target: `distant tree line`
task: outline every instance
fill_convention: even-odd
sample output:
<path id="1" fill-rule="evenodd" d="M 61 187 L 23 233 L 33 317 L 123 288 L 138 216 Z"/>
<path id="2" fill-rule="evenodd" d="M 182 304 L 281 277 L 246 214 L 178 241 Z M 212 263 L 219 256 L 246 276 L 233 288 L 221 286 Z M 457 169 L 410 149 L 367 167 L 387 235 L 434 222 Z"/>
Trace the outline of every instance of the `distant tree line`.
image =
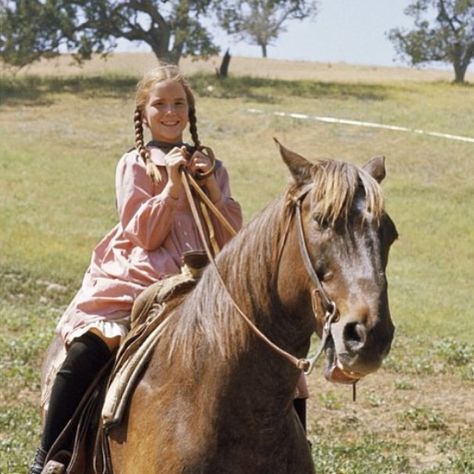
<path id="1" fill-rule="evenodd" d="M 287 21 L 316 17 L 317 11 L 317 0 L 66 0 L 0 0 L 0 59 L 5 63 L 20 68 L 42 58 L 54 57 L 62 51 L 71 51 L 78 62 L 90 59 L 93 54 L 108 54 L 116 48 L 117 40 L 124 39 L 148 44 L 156 57 L 167 62 L 176 63 L 184 56 L 205 57 L 219 53 L 220 49 L 205 24 L 204 19 L 214 18 L 227 33 L 238 39 L 260 46 L 263 58 L 267 56 L 268 48 L 285 29 Z M 474 0 L 413 0 L 404 13 L 414 19 L 414 27 L 410 31 L 394 28 L 388 34 L 399 55 L 414 65 L 436 61 L 452 64 L 455 72 L 455 82 L 464 82 L 467 69 L 474 56 Z"/>

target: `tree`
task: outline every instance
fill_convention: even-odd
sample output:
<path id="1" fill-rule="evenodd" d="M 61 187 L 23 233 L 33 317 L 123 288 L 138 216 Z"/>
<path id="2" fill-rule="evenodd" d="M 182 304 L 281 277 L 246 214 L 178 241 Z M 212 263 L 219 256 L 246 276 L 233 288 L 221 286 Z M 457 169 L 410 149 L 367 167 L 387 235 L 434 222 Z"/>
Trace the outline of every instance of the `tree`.
<path id="1" fill-rule="evenodd" d="M 42 57 L 52 57 L 65 50 L 73 51 L 76 59 L 80 61 L 90 58 L 93 52 L 106 54 L 114 49 L 118 38 L 147 43 L 158 58 L 167 62 L 178 63 L 181 57 L 187 55 L 204 55 L 215 54 L 220 50 L 213 43 L 211 35 L 199 22 L 200 17 L 212 3 L 212 0 L 123 0 L 119 1 L 103 0 L 17 0 L 0 2 L 0 57 L 4 62 L 20 67 L 24 66 Z"/>
<path id="2" fill-rule="evenodd" d="M 460 83 L 464 82 L 466 71 L 474 55 L 474 0 L 417 0 L 405 9 L 405 14 L 415 19 L 415 30 L 407 31 L 397 28 L 390 30 L 388 35 L 402 58 L 409 58 L 413 65 L 429 62 L 438 61 L 452 64 L 455 72 L 455 82 Z M 431 12 L 435 13 L 433 21 L 427 18 Z"/>
<path id="3" fill-rule="evenodd" d="M 315 15 L 317 11 L 316 1 L 294 0 L 223 0 L 217 14 L 223 28 L 230 34 L 235 36 L 239 39 L 260 46 L 263 57 L 267 57 L 267 48 L 280 34 L 286 30 L 283 24 L 289 20 L 294 19 L 301 20 Z"/>

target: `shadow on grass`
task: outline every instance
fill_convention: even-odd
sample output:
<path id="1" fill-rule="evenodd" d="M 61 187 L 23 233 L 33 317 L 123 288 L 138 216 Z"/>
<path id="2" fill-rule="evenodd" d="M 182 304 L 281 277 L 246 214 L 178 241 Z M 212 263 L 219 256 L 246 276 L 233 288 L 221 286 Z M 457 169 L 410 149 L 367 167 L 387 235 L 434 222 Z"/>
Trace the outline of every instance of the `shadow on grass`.
<path id="1" fill-rule="evenodd" d="M 46 105 L 55 101 L 53 95 L 67 93 L 74 94 L 86 97 L 102 97 L 121 98 L 129 95 L 133 93 L 137 81 L 136 77 L 105 75 L 101 76 L 87 77 L 78 76 L 70 77 L 44 77 L 32 76 L 12 77 L 0 77 L 0 105 Z"/>
<path id="2" fill-rule="evenodd" d="M 236 77 L 232 76 L 222 80 L 210 74 L 197 74 L 190 76 L 189 80 L 194 90 L 201 96 L 226 99 L 237 98 L 262 103 L 276 103 L 283 97 L 330 98 L 344 99 L 349 98 L 355 98 L 361 100 L 384 100 L 393 90 L 393 86 L 343 83 L 319 82 L 308 80 L 286 80 L 259 78 L 246 76 Z M 75 94 L 85 97 L 101 97 L 122 98 L 132 95 L 136 86 L 137 78 L 133 76 L 106 75 L 87 77 L 80 76 L 68 77 L 44 77 L 31 75 L 18 77 L 0 76 L 0 105 L 46 105 L 55 101 L 54 95 L 69 93 Z"/>
<path id="3" fill-rule="evenodd" d="M 384 100 L 394 89 L 394 85 L 387 85 L 348 83 L 325 82 L 308 80 L 288 80 L 261 78 L 246 76 L 230 76 L 223 81 L 212 75 L 196 74 L 191 77 L 190 81 L 194 89 L 202 96 L 221 98 L 243 98 L 257 102 L 268 103 L 279 102 L 280 97 L 331 98 L 341 99 L 352 98 L 363 100 L 371 100 L 375 101 Z"/>

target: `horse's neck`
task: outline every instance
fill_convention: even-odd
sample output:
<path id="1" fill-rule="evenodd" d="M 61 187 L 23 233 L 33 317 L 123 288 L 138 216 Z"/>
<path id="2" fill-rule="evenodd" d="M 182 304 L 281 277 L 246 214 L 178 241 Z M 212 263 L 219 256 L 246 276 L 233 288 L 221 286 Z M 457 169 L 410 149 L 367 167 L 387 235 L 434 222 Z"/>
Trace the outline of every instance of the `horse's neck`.
<path id="1" fill-rule="evenodd" d="M 276 296 L 276 275 L 278 271 L 278 257 L 277 250 L 281 236 L 281 204 L 278 199 L 270 205 L 236 236 L 229 246 L 224 249 L 218 260 L 219 271 L 223 276 L 229 290 L 246 312 L 250 319 L 258 323 L 263 323 L 262 319 L 269 319 L 277 308 L 278 302 Z M 219 284 L 223 299 L 228 297 L 226 290 Z"/>
<path id="2" fill-rule="evenodd" d="M 203 316 L 207 319 L 215 320 L 221 318 L 218 330 L 222 333 L 229 333 L 228 339 L 232 339 L 232 334 L 241 334 L 242 346 L 233 353 L 233 358 L 238 361 L 234 368 L 234 379 L 238 379 L 243 373 L 243 379 L 248 380 L 254 377 L 262 384 L 268 376 L 268 385 L 274 392 L 276 382 L 280 377 L 279 386 L 283 389 L 289 372 L 295 374 L 291 367 L 289 371 L 281 369 L 289 364 L 280 356 L 276 354 L 268 345 L 256 336 L 233 305 L 229 295 L 235 300 L 239 308 L 264 334 L 276 343 L 291 344 L 295 327 L 289 323 L 277 293 L 276 280 L 278 274 L 279 252 L 286 222 L 282 222 L 283 197 L 271 204 L 245 228 L 237 236 L 223 251 L 217 260 L 218 270 L 224 280 L 226 289 L 218 280 L 215 269 L 210 268 L 205 277 L 208 281 L 203 283 L 202 295 L 209 303 Z M 212 288 L 214 292 L 211 298 L 205 292 Z"/>
<path id="3" fill-rule="evenodd" d="M 178 320 L 169 335 L 172 354 L 188 361 L 194 361 L 194 371 L 211 370 L 213 366 L 224 372 L 222 376 L 233 380 L 250 380 L 263 391 L 275 389 L 275 384 L 281 387 L 293 385 L 294 368 L 288 369 L 288 362 L 275 352 L 264 342 L 256 337 L 233 304 L 230 295 L 250 320 L 271 340 L 293 352 L 291 345 L 294 330 L 283 311 L 276 291 L 279 239 L 282 232 L 281 217 L 282 213 L 278 202 L 274 202 L 228 244 L 217 259 L 218 270 L 225 283 L 225 289 L 212 266 L 206 269 L 199 283 L 180 308 Z M 284 391 L 289 393 L 291 389 L 285 387 Z M 236 390 L 242 389 L 237 382 Z"/>

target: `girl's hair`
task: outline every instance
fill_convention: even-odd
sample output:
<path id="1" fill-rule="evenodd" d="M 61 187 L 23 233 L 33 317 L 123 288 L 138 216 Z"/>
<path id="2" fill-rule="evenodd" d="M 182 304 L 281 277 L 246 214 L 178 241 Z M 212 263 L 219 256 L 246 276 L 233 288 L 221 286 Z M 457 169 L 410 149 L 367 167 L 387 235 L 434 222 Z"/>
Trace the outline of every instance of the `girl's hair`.
<path id="1" fill-rule="evenodd" d="M 151 70 L 141 79 L 137 85 L 136 98 L 136 106 L 134 115 L 135 137 L 135 145 L 138 152 L 144 161 L 146 166 L 147 173 L 154 182 L 161 182 L 161 174 L 157 166 L 151 161 L 150 154 L 144 144 L 143 131 L 143 114 L 145 106 L 148 100 L 151 89 L 158 83 L 167 80 L 175 81 L 182 85 L 185 92 L 188 105 L 188 111 L 189 129 L 193 143 L 196 149 L 200 149 L 201 145 L 198 135 L 197 128 L 197 121 L 195 107 L 195 101 L 193 93 L 188 83 L 176 65 L 162 65 Z"/>

